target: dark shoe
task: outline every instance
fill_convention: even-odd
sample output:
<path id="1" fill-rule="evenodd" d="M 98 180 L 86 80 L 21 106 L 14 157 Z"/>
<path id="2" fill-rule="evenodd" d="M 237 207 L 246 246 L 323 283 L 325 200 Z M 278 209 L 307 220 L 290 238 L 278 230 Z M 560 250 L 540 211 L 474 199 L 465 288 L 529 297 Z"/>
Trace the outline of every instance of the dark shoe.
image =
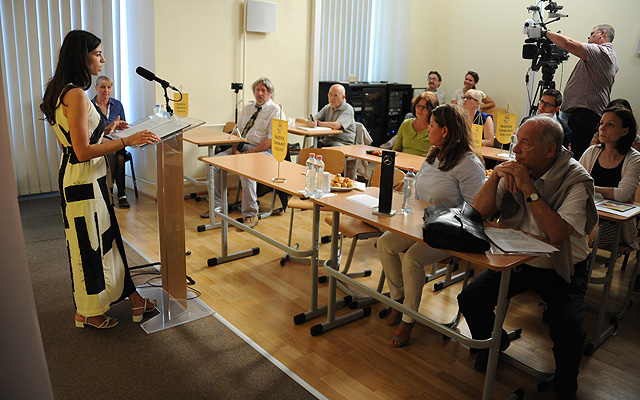
<path id="1" fill-rule="evenodd" d="M 209 210 L 207 210 L 207 211 L 200 214 L 200 217 L 204 219 L 208 219 L 209 217 Z"/>
<path id="2" fill-rule="evenodd" d="M 402 321 L 392 336 L 391 341 L 391 346 L 395 348 L 404 347 L 408 342 L 410 338 L 411 331 L 416 323 L 406 323 Z M 409 329 L 405 336 L 398 336 L 397 333 L 402 328 Z"/>
<path id="3" fill-rule="evenodd" d="M 478 351 L 478 355 L 475 361 L 474 368 L 478 371 L 482 372 L 486 372 L 488 361 L 489 353 L 489 349 L 479 349 L 481 350 L 473 349 Z M 510 344 L 510 340 L 508 334 L 505 330 L 502 330 L 502 334 L 500 346 L 500 352 L 504 352 L 508 348 Z"/>
<path id="4" fill-rule="evenodd" d="M 635 281 L 634 287 L 634 291 L 640 291 L 640 275 L 638 275 Z"/>
<path id="5" fill-rule="evenodd" d="M 126 196 L 119 196 L 118 199 L 118 203 L 120 208 L 130 208 L 130 205 L 127 200 Z"/>

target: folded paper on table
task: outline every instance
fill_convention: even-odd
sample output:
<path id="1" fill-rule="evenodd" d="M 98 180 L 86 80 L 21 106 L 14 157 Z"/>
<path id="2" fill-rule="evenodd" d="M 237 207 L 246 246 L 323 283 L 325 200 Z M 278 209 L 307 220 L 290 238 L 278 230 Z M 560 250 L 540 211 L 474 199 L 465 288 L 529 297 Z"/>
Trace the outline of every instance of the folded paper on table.
<path id="1" fill-rule="evenodd" d="M 366 194 L 362 195 L 358 194 L 360 195 L 354 195 L 347 197 L 347 199 L 371 208 L 375 208 L 378 207 L 378 203 L 379 199 L 375 197 Z"/>
<path id="2" fill-rule="evenodd" d="M 510 229 L 490 228 L 485 228 L 485 233 L 496 246 L 505 253 L 543 254 L 558 251 L 558 249 L 519 230 Z"/>
<path id="3" fill-rule="evenodd" d="M 309 131 L 321 131 L 330 130 L 330 128 L 326 127 L 307 127 L 302 126 L 296 128 Z"/>

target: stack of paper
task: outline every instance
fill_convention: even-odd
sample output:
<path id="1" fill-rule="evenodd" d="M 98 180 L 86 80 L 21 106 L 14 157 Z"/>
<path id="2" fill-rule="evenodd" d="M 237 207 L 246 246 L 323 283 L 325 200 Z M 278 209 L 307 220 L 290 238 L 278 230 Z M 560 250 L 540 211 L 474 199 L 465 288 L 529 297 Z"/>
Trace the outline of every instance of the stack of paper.
<path id="1" fill-rule="evenodd" d="M 640 207 L 636 206 L 632 204 L 628 204 L 605 199 L 600 201 L 596 203 L 597 210 L 617 215 L 624 217 L 630 217 L 640 212 Z"/>
<path id="2" fill-rule="evenodd" d="M 542 255 L 553 252 L 558 251 L 558 249 L 521 231 L 512 229 L 490 228 L 486 228 L 485 231 L 486 234 L 497 248 L 503 253 L 520 254 L 527 254 Z"/>

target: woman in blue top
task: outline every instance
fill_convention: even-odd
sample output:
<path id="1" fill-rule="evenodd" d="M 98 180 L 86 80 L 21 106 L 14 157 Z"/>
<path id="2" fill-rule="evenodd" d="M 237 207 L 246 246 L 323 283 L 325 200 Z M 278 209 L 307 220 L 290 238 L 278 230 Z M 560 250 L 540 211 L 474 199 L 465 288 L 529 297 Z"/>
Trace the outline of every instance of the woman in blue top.
<path id="1" fill-rule="evenodd" d="M 106 126 L 110 125 L 113 123 L 118 124 L 118 129 L 128 126 L 123 122 L 126 121 L 124 110 L 121 102 L 111 97 L 112 92 L 113 82 L 109 77 L 103 76 L 98 76 L 95 87 L 97 94 L 91 101 L 99 112 Z M 111 173 L 117 189 L 118 197 L 118 205 L 122 208 L 129 208 L 130 206 L 127 200 L 125 192 L 125 159 L 126 151 L 124 148 L 109 154 L 108 157 Z"/>
<path id="2" fill-rule="evenodd" d="M 483 133 L 482 146 L 489 147 L 493 147 L 494 141 L 494 127 L 492 115 L 481 112 L 480 109 L 483 99 L 487 97 L 482 91 L 471 89 L 464 94 L 462 106 L 467 115 L 469 121 L 471 125 L 483 125 Z"/>
<path id="3" fill-rule="evenodd" d="M 459 105 L 445 104 L 434 109 L 430 118 L 429 131 L 431 148 L 417 175 L 416 182 L 416 198 L 437 205 L 449 207 L 460 207 L 465 201 L 471 204 L 477 192 L 485 181 L 485 170 L 480 154 L 472 142 L 469 123 L 464 112 Z M 385 232 L 376 243 L 382 266 L 388 283 L 391 298 L 416 311 L 419 309 L 425 278 L 425 267 L 449 257 L 448 253 L 431 247 L 421 242 L 417 242 L 392 232 Z M 408 342 L 414 323 L 414 319 L 393 309 L 386 323 L 394 325 L 403 320 L 392 336 L 390 344 L 394 347 L 402 347 Z M 405 252 L 404 258 L 400 258 L 400 252 Z"/>

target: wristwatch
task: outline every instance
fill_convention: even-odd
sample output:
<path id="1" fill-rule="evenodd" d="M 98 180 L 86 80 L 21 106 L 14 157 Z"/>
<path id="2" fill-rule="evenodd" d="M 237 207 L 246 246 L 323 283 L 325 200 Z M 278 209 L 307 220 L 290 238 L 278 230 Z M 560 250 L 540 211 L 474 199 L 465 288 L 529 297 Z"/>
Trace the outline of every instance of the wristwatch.
<path id="1" fill-rule="evenodd" d="M 530 196 L 526 198 L 526 202 L 533 202 L 537 201 L 540 197 L 539 194 L 534 192 Z"/>

